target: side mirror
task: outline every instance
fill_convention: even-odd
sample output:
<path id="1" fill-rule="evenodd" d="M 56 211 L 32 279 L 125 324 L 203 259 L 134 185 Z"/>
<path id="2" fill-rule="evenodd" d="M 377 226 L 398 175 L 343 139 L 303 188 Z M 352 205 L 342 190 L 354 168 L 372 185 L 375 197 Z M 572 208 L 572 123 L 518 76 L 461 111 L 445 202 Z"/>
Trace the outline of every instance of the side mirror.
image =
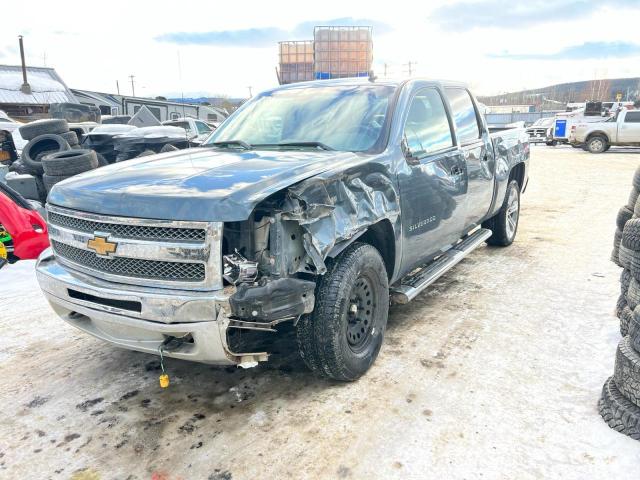
<path id="1" fill-rule="evenodd" d="M 415 157 L 412 153 L 410 147 L 409 149 L 408 143 L 406 137 L 404 137 L 401 143 L 401 148 L 404 156 L 406 160 L 409 165 L 417 165 L 420 163 L 419 159 Z"/>

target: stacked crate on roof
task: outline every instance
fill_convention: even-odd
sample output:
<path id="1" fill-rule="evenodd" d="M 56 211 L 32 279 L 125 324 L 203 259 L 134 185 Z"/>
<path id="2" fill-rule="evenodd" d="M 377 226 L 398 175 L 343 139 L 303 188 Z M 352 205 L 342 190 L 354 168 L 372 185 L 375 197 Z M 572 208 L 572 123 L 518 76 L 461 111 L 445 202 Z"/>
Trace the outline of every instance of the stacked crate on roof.
<path id="1" fill-rule="evenodd" d="M 319 26 L 314 28 L 314 71 L 315 79 L 323 79 L 357 77 L 368 77 L 371 69 L 373 56 L 372 49 L 372 27 L 366 26 Z"/>
<path id="2" fill-rule="evenodd" d="M 314 50 L 313 41 L 309 40 L 307 41 L 287 41 L 279 42 L 280 68 L 280 84 L 286 84 L 305 81 L 309 81 L 314 79 L 313 65 L 314 57 Z"/>

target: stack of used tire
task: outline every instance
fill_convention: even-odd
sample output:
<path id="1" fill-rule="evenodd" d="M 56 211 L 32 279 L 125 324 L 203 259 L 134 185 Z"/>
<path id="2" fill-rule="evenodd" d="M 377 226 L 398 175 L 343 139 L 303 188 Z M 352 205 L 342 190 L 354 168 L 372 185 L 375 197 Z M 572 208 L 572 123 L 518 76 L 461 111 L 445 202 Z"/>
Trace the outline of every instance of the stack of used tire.
<path id="1" fill-rule="evenodd" d="M 20 160 L 27 172 L 33 175 L 42 191 L 41 197 L 43 201 L 53 185 L 64 179 L 74 175 L 98 167 L 98 162 L 95 152 L 88 150 L 81 150 L 76 132 L 70 131 L 67 121 L 63 119 L 45 119 L 28 123 L 19 128 L 20 134 L 28 142 L 23 149 Z"/>
<path id="2" fill-rule="evenodd" d="M 614 375 L 605 382 L 598 405 L 600 414 L 610 427 L 635 439 L 640 441 L 640 204 L 639 200 L 640 188 L 640 166 L 634 174 L 633 185 L 628 204 L 622 207 L 618 213 L 612 260 L 623 268 L 620 279 L 621 292 L 616 305 L 616 314 L 620 320 L 620 331 L 623 337 L 617 348 Z"/>
<path id="3" fill-rule="evenodd" d="M 98 168 L 99 164 L 97 155 L 95 151 L 86 149 L 76 149 L 52 153 L 44 156 L 41 161 L 44 173 L 42 178 L 47 194 L 55 184 L 61 181 L 81 173 Z"/>

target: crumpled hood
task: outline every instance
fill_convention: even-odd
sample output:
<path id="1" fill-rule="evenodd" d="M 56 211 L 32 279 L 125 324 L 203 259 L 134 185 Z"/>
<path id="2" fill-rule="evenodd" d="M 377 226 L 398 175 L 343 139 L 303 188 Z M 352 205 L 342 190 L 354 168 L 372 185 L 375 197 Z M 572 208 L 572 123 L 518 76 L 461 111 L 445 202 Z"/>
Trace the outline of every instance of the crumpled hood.
<path id="1" fill-rule="evenodd" d="M 247 219 L 257 204 L 269 195 L 309 177 L 331 169 L 353 165 L 362 160 L 363 156 L 348 152 L 316 151 L 225 151 L 208 148 L 195 148 L 121 162 L 85 173 L 56 184 L 49 194 L 48 202 L 61 207 L 106 215 L 158 219 L 193 221 L 239 221 Z"/>

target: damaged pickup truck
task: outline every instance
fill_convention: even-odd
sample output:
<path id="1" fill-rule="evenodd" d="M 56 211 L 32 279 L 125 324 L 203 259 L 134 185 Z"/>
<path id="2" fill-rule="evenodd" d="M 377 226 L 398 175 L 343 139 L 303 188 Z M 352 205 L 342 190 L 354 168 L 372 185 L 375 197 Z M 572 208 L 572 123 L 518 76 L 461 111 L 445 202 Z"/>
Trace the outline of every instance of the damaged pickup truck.
<path id="1" fill-rule="evenodd" d="M 351 382 L 369 369 L 382 346 L 390 302 L 407 303 L 480 244 L 511 245 L 517 233 L 521 194 L 528 180 L 529 143 L 524 128 L 490 134 L 473 96 L 463 84 L 415 79 L 397 82 L 348 79 L 286 85 L 255 96 L 220 126 L 202 147 L 141 158 L 108 166 L 58 183 L 50 192 L 47 209 L 51 247 L 39 258 L 36 276 L 55 313 L 77 328 L 120 347 L 205 363 L 253 366 L 269 357 L 269 351 L 243 351 L 238 337 L 251 331 L 276 332 L 280 322 L 294 322 L 300 354 L 310 369 L 327 377 Z"/>

